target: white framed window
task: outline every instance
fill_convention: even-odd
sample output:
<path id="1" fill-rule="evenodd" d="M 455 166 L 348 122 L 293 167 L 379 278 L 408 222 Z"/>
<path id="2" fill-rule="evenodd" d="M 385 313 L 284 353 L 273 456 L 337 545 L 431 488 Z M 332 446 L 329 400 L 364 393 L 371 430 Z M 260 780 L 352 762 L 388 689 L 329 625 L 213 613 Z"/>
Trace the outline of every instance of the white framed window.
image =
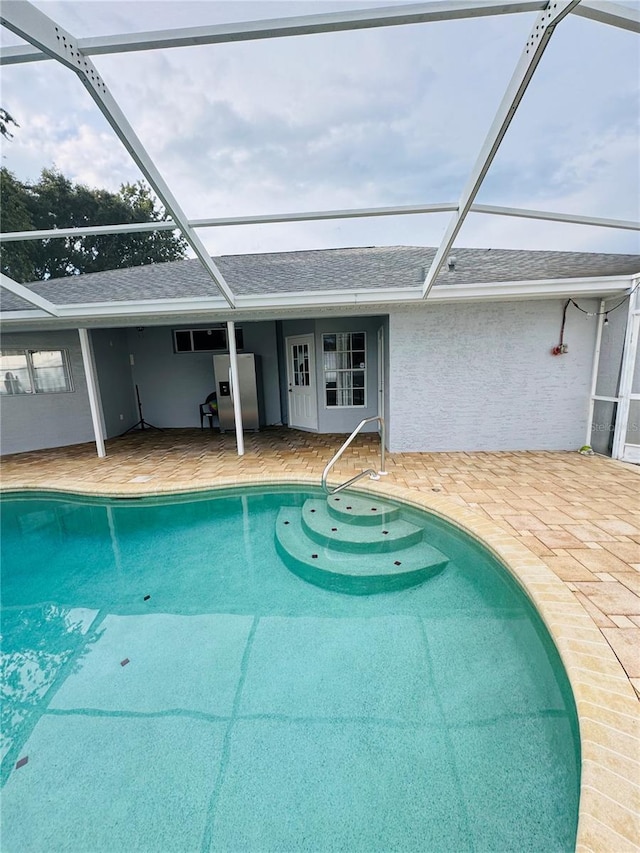
<path id="1" fill-rule="evenodd" d="M 342 407 L 366 407 L 366 332 L 338 332 L 336 333 L 326 333 L 322 335 L 325 404 L 327 408 Z"/>
<path id="2" fill-rule="evenodd" d="M 173 329 L 174 353 L 221 351 L 228 351 L 227 331 L 226 326 L 218 326 L 204 329 Z M 235 327 L 236 346 L 239 351 L 244 348 L 242 327 Z"/>
<path id="3" fill-rule="evenodd" d="M 1 350 L 0 355 L 0 396 L 13 396 L 27 394 L 64 393 L 73 391 L 68 354 L 67 350 Z"/>

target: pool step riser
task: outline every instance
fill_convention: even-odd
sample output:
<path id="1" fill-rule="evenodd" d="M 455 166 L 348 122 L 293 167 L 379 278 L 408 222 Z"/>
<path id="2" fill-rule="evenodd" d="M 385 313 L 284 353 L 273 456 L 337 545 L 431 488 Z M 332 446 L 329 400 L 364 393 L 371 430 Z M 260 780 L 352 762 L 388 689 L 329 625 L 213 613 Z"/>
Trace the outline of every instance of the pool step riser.
<path id="1" fill-rule="evenodd" d="M 381 523 L 388 524 L 400 517 L 400 509 L 373 499 L 365 500 L 361 498 L 353 499 L 337 496 L 328 496 L 326 503 L 329 514 L 338 521 L 345 523 L 363 525 L 375 525 Z"/>
<path id="2" fill-rule="evenodd" d="M 419 528 L 413 532 L 394 536 L 393 521 L 388 524 L 381 523 L 375 528 L 368 524 L 366 529 L 370 530 L 370 538 L 362 541 L 356 541 L 339 538 L 340 528 L 335 531 L 329 530 L 325 532 L 312 528 L 303 515 L 302 520 L 302 527 L 307 536 L 314 542 L 325 547 L 352 553 L 388 553 L 401 550 L 423 541 L 423 531 Z M 351 523 L 348 527 L 354 527 Z M 383 530 L 388 532 L 383 534 Z"/>
<path id="3" fill-rule="evenodd" d="M 445 568 L 447 562 L 415 571 L 393 576 L 365 576 L 357 577 L 340 575 L 308 564 L 292 556 L 276 538 L 276 549 L 280 556 L 291 571 L 303 580 L 316 586 L 330 591 L 353 595 L 367 595 L 404 590 L 419 585 L 429 578 L 437 574 Z"/>

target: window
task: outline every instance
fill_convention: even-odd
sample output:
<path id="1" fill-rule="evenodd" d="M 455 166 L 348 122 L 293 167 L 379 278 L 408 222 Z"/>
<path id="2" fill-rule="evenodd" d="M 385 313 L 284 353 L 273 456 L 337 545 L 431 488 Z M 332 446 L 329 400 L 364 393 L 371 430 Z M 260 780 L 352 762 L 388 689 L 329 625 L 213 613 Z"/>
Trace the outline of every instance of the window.
<path id="1" fill-rule="evenodd" d="M 196 329 L 174 330 L 174 349 L 175 353 L 192 352 L 221 351 L 228 350 L 227 332 L 226 327 L 215 327 L 206 329 Z M 237 350 L 243 349 L 243 332 L 241 328 L 236 328 L 235 333 Z"/>
<path id="2" fill-rule="evenodd" d="M 366 332 L 344 333 L 323 334 L 323 360 L 325 395 L 326 407 L 364 407 L 366 403 Z"/>
<path id="3" fill-rule="evenodd" d="M 0 371 L 2 378 L 0 385 L 0 395 L 11 396 L 26 394 L 73 392 L 67 350 L 3 350 L 0 354 Z"/>

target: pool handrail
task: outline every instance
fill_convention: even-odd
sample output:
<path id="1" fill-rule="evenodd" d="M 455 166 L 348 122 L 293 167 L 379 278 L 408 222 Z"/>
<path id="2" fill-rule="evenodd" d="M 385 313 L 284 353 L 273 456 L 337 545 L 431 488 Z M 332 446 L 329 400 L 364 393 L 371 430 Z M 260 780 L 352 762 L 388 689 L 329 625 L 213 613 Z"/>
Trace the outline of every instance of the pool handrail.
<path id="1" fill-rule="evenodd" d="M 329 495 L 333 495 L 345 489 L 363 477 L 369 475 L 370 479 L 376 480 L 387 473 L 385 469 L 385 428 L 384 419 L 380 416 L 373 416 L 362 420 L 343 444 L 324 469 L 322 477 L 322 488 Z M 363 471 L 347 481 L 336 487 L 330 488 L 327 484 L 327 477 L 330 470 L 365 425 L 375 421 L 379 422 L 379 431 L 381 442 L 381 463 L 380 470 L 377 472 L 370 468 Z"/>

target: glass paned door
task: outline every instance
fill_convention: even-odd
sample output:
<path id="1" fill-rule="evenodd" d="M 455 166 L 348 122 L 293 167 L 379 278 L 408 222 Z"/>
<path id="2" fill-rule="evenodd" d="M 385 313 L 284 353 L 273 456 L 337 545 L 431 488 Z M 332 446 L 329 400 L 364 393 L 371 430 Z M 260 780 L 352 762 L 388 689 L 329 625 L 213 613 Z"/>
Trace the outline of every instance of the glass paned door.
<path id="1" fill-rule="evenodd" d="M 310 335 L 287 337 L 288 404 L 289 426 L 314 430 L 318 429 L 317 412 L 317 397 L 314 362 L 314 336 Z"/>

